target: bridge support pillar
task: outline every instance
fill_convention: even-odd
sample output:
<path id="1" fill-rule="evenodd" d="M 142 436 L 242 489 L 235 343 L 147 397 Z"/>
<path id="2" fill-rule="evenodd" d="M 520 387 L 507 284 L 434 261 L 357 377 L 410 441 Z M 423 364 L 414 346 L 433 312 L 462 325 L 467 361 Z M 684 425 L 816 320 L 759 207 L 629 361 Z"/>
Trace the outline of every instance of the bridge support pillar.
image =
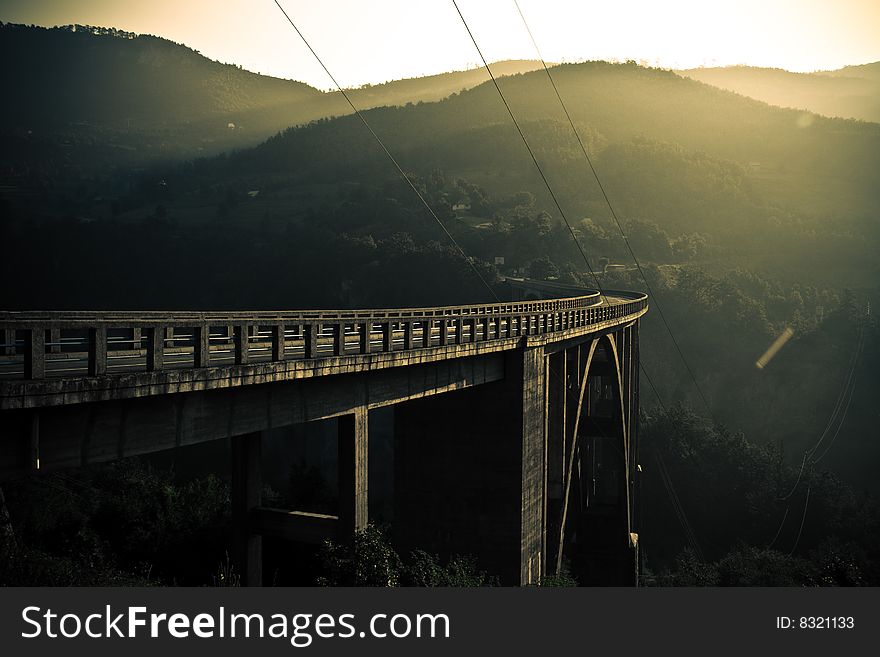
<path id="1" fill-rule="evenodd" d="M 368 411 L 366 407 L 359 407 L 352 413 L 338 417 L 338 479 L 339 495 L 338 524 L 339 538 L 343 540 L 364 529 L 368 522 Z"/>
<path id="2" fill-rule="evenodd" d="M 232 475 L 233 559 L 240 573 L 242 586 L 262 586 L 262 536 L 253 533 L 251 518 L 253 510 L 260 506 L 262 489 L 261 466 L 261 432 L 232 437 Z"/>
<path id="3" fill-rule="evenodd" d="M 394 489 L 394 538 L 397 549 L 404 554 L 418 548 L 446 559 L 454 555 L 473 555 L 481 569 L 510 585 L 536 583 L 543 571 L 544 462 L 544 415 L 545 382 L 543 349 L 514 350 L 505 357 L 505 380 L 449 393 L 405 402 L 395 406 Z"/>
<path id="4" fill-rule="evenodd" d="M 547 406 L 545 414 L 547 441 L 546 461 L 547 467 L 547 478 L 545 496 L 545 545 L 547 574 L 555 574 L 558 549 L 562 503 L 567 462 L 568 409 L 567 405 L 568 399 L 567 381 L 568 375 L 568 359 L 565 350 L 550 355 L 547 360 L 548 365 L 546 402 Z"/>
<path id="5" fill-rule="evenodd" d="M 521 422 L 521 503 L 522 507 L 521 522 L 520 581 L 521 585 L 536 584 L 544 574 L 545 491 L 546 456 L 545 451 L 546 372 L 544 348 L 531 348 L 522 353 L 522 410 L 518 418 Z"/>

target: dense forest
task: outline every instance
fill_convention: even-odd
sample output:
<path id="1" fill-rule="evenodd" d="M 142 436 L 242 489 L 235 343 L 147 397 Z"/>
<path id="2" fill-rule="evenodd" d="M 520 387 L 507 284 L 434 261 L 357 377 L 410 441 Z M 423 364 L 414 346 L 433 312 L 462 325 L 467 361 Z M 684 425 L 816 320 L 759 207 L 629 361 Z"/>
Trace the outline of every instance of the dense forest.
<path id="1" fill-rule="evenodd" d="M 592 62 L 554 67 L 552 72 L 653 291 L 655 307 L 642 322 L 642 359 L 661 400 L 642 382 L 642 481 L 646 584 L 880 584 L 877 492 L 880 327 L 868 308 L 880 307 L 880 124 L 775 107 L 662 70 L 625 63 Z M 486 292 L 356 117 L 341 115 L 339 99 L 296 83 L 262 78 L 156 38 L 90 30 L 55 30 L 2 26 L 0 52 L 19 54 L 52 38 L 68 62 L 109 62 L 105 49 L 120 53 L 87 90 L 43 60 L 26 79 L 7 70 L 2 84 L 33 100 L 55 84 L 78 102 L 56 126 L 25 103 L 6 106 L 0 192 L 1 308 L 232 309 L 355 307 L 458 303 L 483 299 Z M 365 107 L 385 105 L 364 113 L 464 250 L 498 289 L 504 276 L 523 275 L 589 286 L 595 283 L 547 193 L 493 88 L 470 77 L 441 77 L 358 90 Z M 94 582 L 217 583 L 222 577 L 227 484 L 204 473 L 190 479 L 151 463 L 123 463 L 84 474 L 70 473 L 3 486 L 18 535 L 6 580 L 82 583 L 79 564 L 93 563 Z M 645 288 L 542 72 L 526 61 L 500 81 L 603 287 Z M 348 583 L 356 560 L 381 560 L 386 583 L 492 583 L 466 555 L 443 565 L 430 555 L 396 555 L 378 530 L 370 530 L 353 554 L 339 546 L 309 557 L 325 583 Z M 165 129 L 175 148 L 153 160 L 117 155 L 129 119 L 148 141 Z M 253 124 L 260 123 L 268 139 L 203 145 L 200 125 Z M 708 401 L 704 406 L 658 315 L 660 305 Z M 795 336 L 766 368 L 757 369 L 754 361 L 786 327 Z M 26 503 L 43 495 L 70 510 L 62 523 Z M 184 546 L 211 556 L 197 565 L 170 560 Z M 667 474 L 688 516 L 683 522 L 668 501 Z M 129 91 L 119 85 L 133 65 L 145 69 Z M 126 502 L 142 504 L 127 525 L 119 519 Z M 45 133 L 34 136 L 24 119 L 43 120 Z M 198 520 L 180 532 L 180 519 L 195 513 Z"/>

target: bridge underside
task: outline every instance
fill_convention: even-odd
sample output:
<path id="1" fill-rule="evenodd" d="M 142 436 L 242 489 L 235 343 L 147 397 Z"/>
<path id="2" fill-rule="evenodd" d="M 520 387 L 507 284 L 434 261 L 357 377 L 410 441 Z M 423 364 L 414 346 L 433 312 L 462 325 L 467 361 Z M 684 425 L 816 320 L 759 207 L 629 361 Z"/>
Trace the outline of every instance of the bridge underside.
<path id="1" fill-rule="evenodd" d="M 501 352 L 372 372 L 360 372 L 303 380 L 41 408 L 6 411 L 0 416 L 0 431 L 5 447 L 0 453 L 0 471 L 8 474 L 38 468 L 44 470 L 85 465 L 264 431 L 270 429 L 354 413 L 356 409 L 373 409 L 424 396 L 434 395 L 500 380 L 504 377 L 504 361 Z"/>

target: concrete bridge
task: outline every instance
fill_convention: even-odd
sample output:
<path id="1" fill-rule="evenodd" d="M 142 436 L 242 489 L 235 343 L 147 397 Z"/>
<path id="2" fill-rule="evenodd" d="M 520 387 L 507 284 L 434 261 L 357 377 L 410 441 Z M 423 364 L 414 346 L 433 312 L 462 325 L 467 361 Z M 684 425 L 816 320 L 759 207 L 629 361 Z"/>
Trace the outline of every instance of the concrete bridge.
<path id="1" fill-rule="evenodd" d="M 0 475 L 81 466 L 221 439 L 233 440 L 232 478 L 235 557 L 246 585 L 262 583 L 262 536 L 312 542 L 350 536 L 368 523 L 368 412 L 389 405 L 394 409 L 394 540 L 398 549 L 421 548 L 437 554 L 474 554 L 482 567 L 508 584 L 530 584 L 568 564 L 581 583 L 633 585 L 637 582 L 638 324 L 649 303 L 641 293 L 576 291 L 510 280 L 513 295 L 530 300 L 465 306 L 374 310 L 257 312 L 0 312 L 4 341 L 0 358 Z M 281 426 L 336 418 L 338 441 L 338 511 L 331 516 L 262 506 L 261 433 Z M 532 298 L 553 293 L 557 299 Z"/>

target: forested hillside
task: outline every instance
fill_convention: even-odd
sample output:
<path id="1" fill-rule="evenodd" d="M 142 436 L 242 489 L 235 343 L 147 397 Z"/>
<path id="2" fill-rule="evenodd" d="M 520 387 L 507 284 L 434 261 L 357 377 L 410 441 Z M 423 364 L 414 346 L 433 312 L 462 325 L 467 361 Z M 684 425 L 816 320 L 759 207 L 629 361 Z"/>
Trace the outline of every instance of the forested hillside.
<path id="1" fill-rule="evenodd" d="M 77 25 L 51 29 L 0 23 L 0 55 L 6 64 L 0 70 L 0 87 L 12 101 L 0 106 L 0 142 L 4 146 L 0 164 L 17 172 L 26 167 L 63 167 L 93 174 L 105 166 L 140 165 L 152 161 L 193 157 L 256 144 L 283 128 L 327 116 L 347 114 L 351 109 L 338 92 L 326 93 L 300 82 L 279 79 L 243 70 L 239 66 L 212 61 L 186 46 L 150 35 L 138 35 L 113 29 Z M 392 82 L 351 90 L 352 97 L 361 108 L 437 100 L 485 81 L 485 72 L 478 69 Z M 532 70 L 540 64 L 527 61 L 499 62 L 499 74 L 506 75 Z"/>

